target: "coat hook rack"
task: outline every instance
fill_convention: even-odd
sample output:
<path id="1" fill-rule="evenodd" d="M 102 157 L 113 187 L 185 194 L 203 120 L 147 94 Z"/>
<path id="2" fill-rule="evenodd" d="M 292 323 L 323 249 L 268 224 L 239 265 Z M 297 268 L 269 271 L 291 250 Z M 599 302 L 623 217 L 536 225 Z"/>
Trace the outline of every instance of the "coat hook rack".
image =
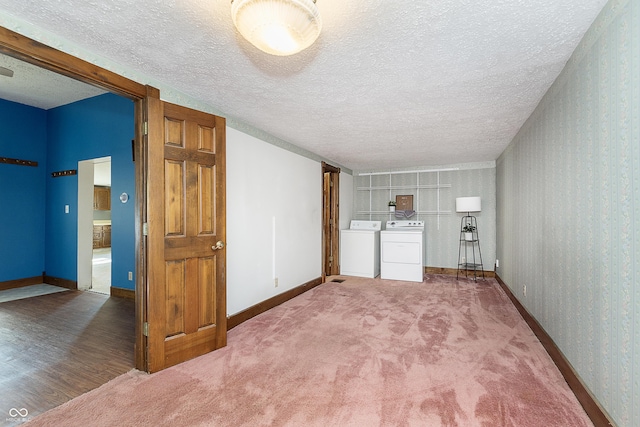
<path id="1" fill-rule="evenodd" d="M 0 157 L 0 163 L 10 164 L 22 166 L 28 166 L 35 167 L 39 166 L 37 161 L 33 161 L 17 159 L 5 157 Z"/>
<path id="2" fill-rule="evenodd" d="M 51 174 L 52 177 L 55 178 L 64 176 L 68 176 L 77 175 L 77 170 L 73 169 L 72 170 L 68 170 L 53 172 Z"/>

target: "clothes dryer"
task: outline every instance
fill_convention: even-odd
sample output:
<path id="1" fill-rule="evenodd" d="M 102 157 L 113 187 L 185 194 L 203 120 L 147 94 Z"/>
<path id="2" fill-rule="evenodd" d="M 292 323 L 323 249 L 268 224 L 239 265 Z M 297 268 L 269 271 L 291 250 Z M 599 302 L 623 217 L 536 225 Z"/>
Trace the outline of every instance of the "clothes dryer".
<path id="1" fill-rule="evenodd" d="M 394 221 L 387 221 L 385 230 L 381 231 L 380 243 L 381 243 L 381 271 L 380 278 L 385 279 L 421 282 L 424 280 L 424 267 L 423 263 L 425 251 L 424 236 L 424 221 L 409 221 L 398 220 Z"/>

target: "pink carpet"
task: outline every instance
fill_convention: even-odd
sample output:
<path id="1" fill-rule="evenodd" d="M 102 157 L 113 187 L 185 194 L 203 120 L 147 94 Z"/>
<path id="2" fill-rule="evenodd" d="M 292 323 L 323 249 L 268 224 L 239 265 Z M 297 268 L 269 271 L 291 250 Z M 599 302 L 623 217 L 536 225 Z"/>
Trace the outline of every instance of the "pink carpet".
<path id="1" fill-rule="evenodd" d="M 345 283 L 328 282 L 229 331 L 228 347 L 152 375 L 132 371 L 29 422 L 26 426 L 419 426 L 564 426 L 592 426 L 590 421 L 544 349 L 494 279 L 475 282 L 430 274 L 423 283 L 345 277 Z"/>

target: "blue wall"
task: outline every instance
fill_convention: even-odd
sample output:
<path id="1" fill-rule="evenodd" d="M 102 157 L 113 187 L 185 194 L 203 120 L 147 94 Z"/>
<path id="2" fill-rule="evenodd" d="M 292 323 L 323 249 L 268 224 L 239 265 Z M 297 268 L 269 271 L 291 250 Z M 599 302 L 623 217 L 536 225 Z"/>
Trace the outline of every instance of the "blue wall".
<path id="1" fill-rule="evenodd" d="M 135 176 L 131 142 L 134 137 L 134 105 L 132 101 L 112 94 L 107 94 L 48 110 L 47 115 L 48 142 L 47 151 L 47 177 L 45 267 L 47 275 L 77 281 L 77 176 L 51 178 L 51 172 L 78 168 L 78 161 L 111 156 L 112 189 L 111 193 L 112 249 L 112 287 L 134 289 L 135 280 L 130 282 L 127 276 L 129 271 L 135 272 L 135 202 Z M 124 192 L 130 195 L 130 202 L 122 205 L 118 196 Z M 65 204 L 71 207 L 68 215 L 64 211 Z"/>
<path id="2" fill-rule="evenodd" d="M 39 162 L 37 167 L 20 166 L 0 163 L 0 282 L 39 276 L 43 273 L 45 262 L 45 252 L 43 242 L 45 234 L 45 184 L 46 162 L 46 111 L 0 99 L 0 156 Z"/>
<path id="3" fill-rule="evenodd" d="M 59 107 L 47 111 L 0 99 L 0 156 L 35 161 L 39 163 L 38 167 L 31 167 L 0 164 L 0 222 L 2 231 L 0 235 L 0 282 L 40 276 L 44 270 L 48 276 L 77 281 L 77 176 L 51 178 L 51 172 L 78 168 L 78 161 L 111 156 L 112 190 L 111 210 L 112 232 L 112 286 L 134 290 L 135 279 L 128 281 L 128 271 L 135 272 L 135 177 L 131 143 L 134 136 L 134 106 L 132 101 L 112 94 L 107 94 Z M 124 205 L 120 202 L 119 195 L 124 192 L 129 193 L 130 201 Z M 64 206 L 69 205 L 70 211 L 65 215 Z"/>

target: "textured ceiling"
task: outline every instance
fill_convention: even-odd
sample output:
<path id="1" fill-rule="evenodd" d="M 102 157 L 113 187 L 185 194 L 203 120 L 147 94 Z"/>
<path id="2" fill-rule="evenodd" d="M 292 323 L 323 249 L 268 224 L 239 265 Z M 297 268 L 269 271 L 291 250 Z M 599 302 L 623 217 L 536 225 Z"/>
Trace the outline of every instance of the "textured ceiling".
<path id="1" fill-rule="evenodd" d="M 557 76 L 607 0 L 447 0 L 415 1 L 363 0 L 316 0 L 324 25 L 318 41 L 308 49 L 291 57 L 269 56 L 249 45 L 232 26 L 229 0 L 122 0 L 118 1 L 74 0 L 31 2 L 20 0 L 0 0 L 0 12 L 33 24 L 116 63 L 153 78 L 215 108 L 226 117 L 251 126 L 352 169 L 361 170 L 492 161 L 501 154 Z"/>
<path id="2" fill-rule="evenodd" d="M 48 109 L 105 93 L 105 91 L 59 74 L 54 73 L 5 55 L 0 54 L 0 67 L 8 68 L 14 72 L 13 77 L 0 76 L 0 99 L 3 99 L 44 109 Z"/>

